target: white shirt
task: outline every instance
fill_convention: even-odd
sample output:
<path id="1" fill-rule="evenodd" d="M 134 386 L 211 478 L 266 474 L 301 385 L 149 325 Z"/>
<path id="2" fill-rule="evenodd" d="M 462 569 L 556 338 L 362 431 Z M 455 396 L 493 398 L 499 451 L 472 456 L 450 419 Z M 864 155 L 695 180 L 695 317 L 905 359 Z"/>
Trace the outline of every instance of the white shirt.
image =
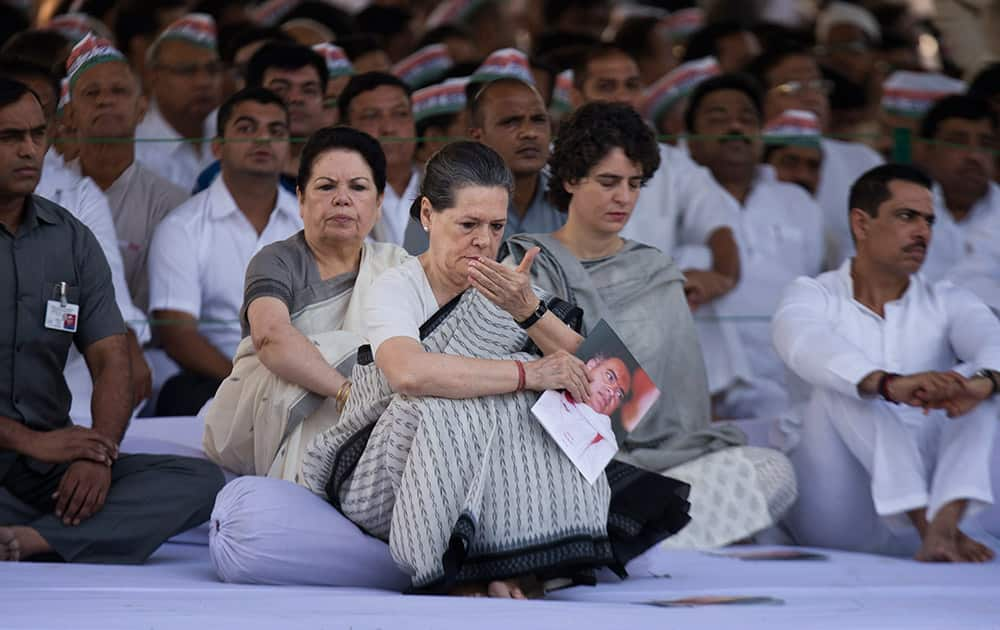
<path id="1" fill-rule="evenodd" d="M 111 209 L 128 286 L 135 305 L 144 311 L 148 308 L 149 294 L 147 261 L 149 247 L 155 228 L 169 212 L 190 198 L 189 192 L 155 173 L 134 160 L 104 193 Z M 82 173 L 79 159 L 67 163 L 67 168 L 78 174 Z"/>
<path id="2" fill-rule="evenodd" d="M 413 168 L 411 176 L 405 189 L 401 195 L 397 194 L 387 181 L 383 198 L 381 217 L 374 227 L 372 233 L 372 238 L 377 241 L 389 242 L 403 247 L 407 225 L 410 220 L 410 209 L 419 192 L 421 180 L 421 173 L 417 168 Z"/>
<path id="3" fill-rule="evenodd" d="M 136 128 L 135 157 L 156 173 L 171 181 L 186 191 L 190 191 L 194 188 L 198 175 L 215 160 L 210 147 L 210 139 L 216 137 L 215 114 L 208 115 L 203 126 L 203 138 L 209 139 L 201 144 L 200 155 L 196 146 L 180 135 L 163 117 L 154 101 L 150 106 L 144 118 Z"/>
<path id="4" fill-rule="evenodd" d="M 276 204 L 263 231 L 259 234 L 237 206 L 222 177 L 218 177 L 211 186 L 171 212 L 156 229 L 149 253 L 150 295 L 150 311 L 175 310 L 187 313 L 199 319 L 199 332 L 225 356 L 232 357 L 241 339 L 239 315 L 243 300 L 245 272 L 251 258 L 264 246 L 289 237 L 302 229 L 297 200 L 278 186 Z"/>
<path id="5" fill-rule="evenodd" d="M 140 343 L 145 343 L 150 337 L 145 313 L 134 305 L 129 291 L 111 210 L 104 194 L 92 179 L 77 174 L 65 167 L 62 158 L 50 150 L 46 154 L 41 177 L 34 193 L 65 208 L 91 230 L 98 241 L 110 267 L 116 301 L 127 326 L 134 331 Z"/>
<path id="6" fill-rule="evenodd" d="M 849 226 L 849 199 L 851 187 L 862 174 L 884 162 L 879 154 L 866 145 L 823 138 L 821 142 L 823 157 L 820 174 L 820 181 L 816 199 L 823 211 L 827 230 L 831 235 L 835 251 L 831 253 L 830 259 L 838 265 L 853 254 L 854 248 Z"/>
<path id="7" fill-rule="evenodd" d="M 704 246 L 713 232 L 722 227 L 733 228 L 738 221 L 732 207 L 708 170 L 694 162 L 680 149 L 660 143 L 661 164 L 654 176 L 640 192 L 639 197 L 630 219 L 621 232 L 621 236 L 656 247 L 666 254 L 676 257 L 678 248 L 685 246 Z"/>
<path id="8" fill-rule="evenodd" d="M 726 196 L 738 214 L 737 239 L 740 248 L 741 278 L 734 290 L 719 298 L 716 303 L 716 314 L 733 319 L 750 366 L 754 400 L 745 400 L 755 415 L 773 415 L 783 411 L 787 404 L 787 398 L 784 394 L 786 370 L 771 343 L 770 320 L 787 286 L 800 276 L 813 276 L 820 273 L 823 253 L 823 218 L 821 209 L 803 189 L 796 185 L 776 181 L 769 172 L 770 168 L 762 165 L 743 206 L 727 192 Z"/>
<path id="9" fill-rule="evenodd" d="M 939 371 L 953 370 L 970 377 L 977 369 L 1000 367 L 1000 323 L 991 311 L 972 293 L 947 281 L 930 283 L 919 273 L 911 276 L 909 286 L 901 298 L 885 305 L 885 318 L 881 317 L 854 299 L 853 283 L 850 272 L 852 259 L 847 259 L 839 269 L 822 274 L 815 279 L 799 278 L 785 292 L 772 323 L 773 340 L 778 354 L 795 373 L 812 386 L 832 390 L 854 399 L 861 398 L 856 386 L 865 376 L 877 370 L 906 374 L 930 370 Z M 893 405 L 896 414 L 920 422 L 922 410 Z"/>
<path id="10" fill-rule="evenodd" d="M 1000 186 L 991 183 L 986 195 L 977 202 L 961 222 L 957 222 L 947 209 L 940 186 L 934 186 L 934 199 L 936 219 L 927 256 L 921 271 L 930 280 L 948 279 L 961 286 L 968 288 L 994 309 L 1000 309 Z"/>
<path id="11" fill-rule="evenodd" d="M 394 337 L 408 337 L 420 341 L 419 328 L 440 308 L 418 258 L 413 257 L 381 274 L 366 294 L 364 307 L 367 335 L 374 356 L 382 342 Z"/>

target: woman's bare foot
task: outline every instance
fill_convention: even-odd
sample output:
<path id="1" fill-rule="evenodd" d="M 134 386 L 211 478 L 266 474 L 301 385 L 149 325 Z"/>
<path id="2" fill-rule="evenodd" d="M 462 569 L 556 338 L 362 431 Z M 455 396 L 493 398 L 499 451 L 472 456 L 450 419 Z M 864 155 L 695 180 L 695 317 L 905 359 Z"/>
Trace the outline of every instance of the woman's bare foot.
<path id="1" fill-rule="evenodd" d="M 490 582 L 488 586 L 487 593 L 489 597 L 494 598 L 527 599 L 521 587 L 519 580 L 515 579 L 499 580 Z"/>
<path id="2" fill-rule="evenodd" d="M 491 581 L 489 584 L 477 583 L 461 584 L 450 591 L 451 595 L 471 597 L 482 597 L 520 599 L 538 599 L 544 597 L 544 590 L 540 582 L 532 576 Z"/>
<path id="3" fill-rule="evenodd" d="M 0 527 L 0 561 L 15 561 L 24 560 L 34 555 L 51 551 L 51 546 L 35 529 L 22 526 L 11 526 L 7 527 Z"/>
<path id="4" fill-rule="evenodd" d="M 487 586 L 482 583 L 467 583 L 456 586 L 448 593 L 453 596 L 472 597 L 487 597 Z"/>
<path id="5" fill-rule="evenodd" d="M 991 561 L 995 556 L 993 550 L 979 542 L 971 538 L 962 532 L 958 530 L 957 539 L 958 550 L 967 562 L 982 563 Z"/>
<path id="6" fill-rule="evenodd" d="M 923 539 L 922 546 L 915 556 L 916 560 L 924 562 L 961 562 L 966 561 L 959 550 L 958 539 L 954 532 L 948 533 L 939 532 L 932 527 L 928 529 Z"/>
<path id="7" fill-rule="evenodd" d="M 0 527 L 0 561 L 13 561 L 15 562 L 20 560 L 20 543 L 13 528 L 9 527 Z"/>

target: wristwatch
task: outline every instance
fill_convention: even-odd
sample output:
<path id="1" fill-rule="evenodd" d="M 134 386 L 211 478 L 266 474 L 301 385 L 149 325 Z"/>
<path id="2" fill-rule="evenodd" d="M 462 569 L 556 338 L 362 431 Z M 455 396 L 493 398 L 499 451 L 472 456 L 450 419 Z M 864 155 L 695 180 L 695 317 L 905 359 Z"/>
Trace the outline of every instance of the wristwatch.
<path id="1" fill-rule="evenodd" d="M 991 396 L 997 394 L 1000 388 L 1000 384 L 997 379 L 992 370 L 986 369 L 981 369 L 972 376 L 977 377 L 987 378 L 992 384 Z"/>
<path id="2" fill-rule="evenodd" d="M 539 300 L 539 303 L 534 312 L 530 316 L 523 320 L 516 323 L 523 329 L 526 330 L 536 323 L 548 310 L 548 308 L 544 300 Z"/>

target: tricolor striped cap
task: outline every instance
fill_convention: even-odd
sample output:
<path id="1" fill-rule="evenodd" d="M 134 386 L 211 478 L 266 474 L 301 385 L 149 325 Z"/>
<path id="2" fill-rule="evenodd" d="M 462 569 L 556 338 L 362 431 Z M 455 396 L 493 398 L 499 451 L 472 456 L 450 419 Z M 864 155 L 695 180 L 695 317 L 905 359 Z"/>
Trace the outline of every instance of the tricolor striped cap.
<path id="1" fill-rule="evenodd" d="M 323 42 L 312 47 L 324 60 L 327 66 L 329 79 L 334 79 L 355 74 L 353 66 L 343 49 L 333 44 Z"/>
<path id="2" fill-rule="evenodd" d="M 821 133 L 819 119 L 813 112 L 793 109 L 785 111 L 764 125 L 762 132 L 764 143 L 770 145 L 792 145 L 820 147 Z"/>
<path id="3" fill-rule="evenodd" d="M 427 18 L 426 25 L 427 31 L 443 25 L 450 24 L 462 23 L 479 8 L 492 0 L 446 0 L 439 3 Z"/>
<path id="4" fill-rule="evenodd" d="M 213 49 L 217 49 L 217 33 L 216 24 L 211 15 L 203 13 L 190 13 L 172 23 L 157 37 L 151 49 L 168 40 L 175 40 L 184 41 L 201 47 Z"/>
<path id="5" fill-rule="evenodd" d="M 572 69 L 567 69 L 557 75 L 554 82 L 550 108 L 554 114 L 563 114 L 572 110 L 572 95 L 574 76 Z"/>
<path id="6" fill-rule="evenodd" d="M 964 93 L 967 87 L 965 82 L 936 73 L 928 73 L 905 71 L 896 71 L 883 84 L 883 93 L 881 101 L 882 109 L 888 114 L 912 118 L 920 118 L 932 107 L 935 102 L 948 95 Z"/>
<path id="7" fill-rule="evenodd" d="M 439 43 L 430 45 L 423 48 L 396 63 L 391 72 L 414 90 L 437 82 L 454 66 L 454 62 L 449 55 L 447 45 Z"/>
<path id="8" fill-rule="evenodd" d="M 426 119 L 437 115 L 458 113 L 466 107 L 467 100 L 465 90 L 469 81 L 468 77 L 449 79 L 442 83 L 416 90 L 412 96 L 412 108 L 415 121 L 418 123 Z"/>
<path id="9" fill-rule="evenodd" d="M 96 65 L 107 62 L 118 62 L 127 63 L 125 56 L 106 39 L 98 37 L 90 32 L 72 48 L 67 60 L 67 74 L 66 78 L 67 88 L 71 91 L 76 82 L 84 71 Z"/>
<path id="10" fill-rule="evenodd" d="M 639 108 L 644 117 L 655 125 L 682 99 L 687 96 L 702 82 L 707 79 L 721 74 L 721 69 L 715 57 L 710 56 L 681 64 L 662 77 L 646 89 Z"/>
<path id="11" fill-rule="evenodd" d="M 251 19 L 262 26 L 271 27 L 279 23 L 289 12 L 300 4 L 302 0 L 269 0 L 251 10 L 249 13 Z"/>
<path id="12" fill-rule="evenodd" d="M 512 48 L 504 48 L 492 52 L 470 77 L 470 83 L 485 83 L 502 78 L 514 78 L 522 80 L 529 84 L 534 85 L 534 79 L 532 75 L 528 58 L 522 51 Z"/>
<path id="13" fill-rule="evenodd" d="M 105 25 L 99 20 L 85 13 L 73 12 L 55 16 L 49 22 L 45 29 L 57 32 L 74 44 L 80 41 L 89 33 L 94 33 L 106 39 L 111 39 L 111 34 Z"/>
<path id="14" fill-rule="evenodd" d="M 706 22 L 705 12 L 699 8 L 689 8 L 670 13 L 667 17 L 663 18 L 662 22 L 669 34 L 676 40 L 684 40 L 693 33 L 703 27 Z"/>

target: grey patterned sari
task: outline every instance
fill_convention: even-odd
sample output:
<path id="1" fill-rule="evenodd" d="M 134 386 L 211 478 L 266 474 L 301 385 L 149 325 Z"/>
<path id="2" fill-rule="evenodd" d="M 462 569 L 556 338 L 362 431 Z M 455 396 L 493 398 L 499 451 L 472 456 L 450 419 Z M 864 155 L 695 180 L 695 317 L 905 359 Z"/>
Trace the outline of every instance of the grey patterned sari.
<path id="1" fill-rule="evenodd" d="M 529 413 L 538 393 L 523 392 L 461 400 L 395 394 L 363 350 L 353 371 L 354 390 L 339 424 L 312 440 L 303 465 L 305 485 L 320 494 L 371 535 L 388 540 L 393 558 L 411 575 L 414 590 L 444 592 L 458 584 L 532 575 L 540 579 L 567 578 L 573 583 L 593 583 L 593 569 L 607 565 L 623 576 L 626 561 L 683 527 L 687 520 L 687 485 L 622 464 L 614 465 L 590 486 Z M 528 337 L 508 315 L 474 291 L 467 291 L 440 310 L 420 331 L 426 351 L 477 358 L 533 360 Z"/>

